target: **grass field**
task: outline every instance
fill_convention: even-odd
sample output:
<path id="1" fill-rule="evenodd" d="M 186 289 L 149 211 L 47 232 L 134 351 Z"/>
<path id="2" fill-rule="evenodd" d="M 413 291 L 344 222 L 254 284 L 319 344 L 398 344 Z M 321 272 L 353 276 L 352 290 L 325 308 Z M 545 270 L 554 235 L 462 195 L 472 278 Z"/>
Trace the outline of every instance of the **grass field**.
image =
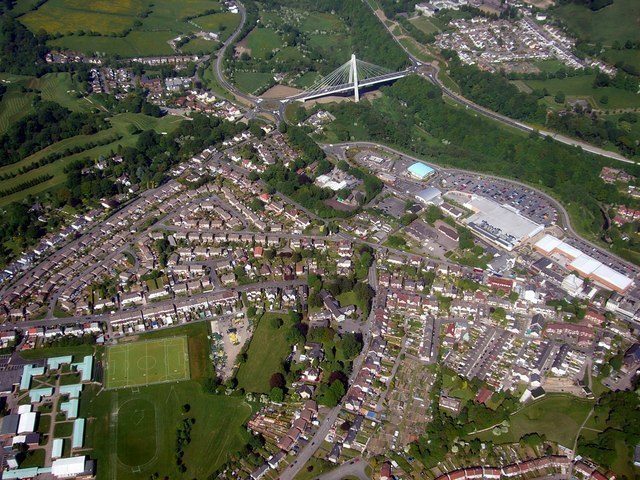
<path id="1" fill-rule="evenodd" d="M 105 385 L 107 389 L 112 389 L 168 382 L 175 382 L 190 379 L 187 340 L 185 336 L 150 340 L 140 342 L 126 343 L 107 347 Z"/>
<path id="2" fill-rule="evenodd" d="M 36 94 L 24 94 L 15 89 L 11 89 L 4 94 L 0 103 L 0 135 L 13 123 L 16 122 L 33 111 L 32 104 Z"/>
<path id="3" fill-rule="evenodd" d="M 235 74 L 235 82 L 241 90 L 252 93 L 270 83 L 272 76 L 270 73 L 238 71 Z"/>
<path id="4" fill-rule="evenodd" d="M 280 47 L 282 43 L 280 37 L 276 31 L 268 28 L 254 28 L 247 37 L 247 45 L 251 52 L 251 56 L 255 58 L 264 59 L 276 48 Z"/>
<path id="5" fill-rule="evenodd" d="M 556 394 L 548 394 L 541 399 L 524 407 L 510 418 L 511 426 L 508 433 L 498 436 L 494 436 L 491 431 L 482 432 L 476 436 L 482 440 L 491 440 L 495 443 L 508 443 L 517 442 L 524 434 L 537 432 L 545 435 L 548 440 L 559 443 L 564 446 L 571 448 L 578 432 L 579 427 L 586 418 L 593 405 L 593 401 L 578 398 L 570 395 Z"/>
<path id="6" fill-rule="evenodd" d="M 194 38 L 180 48 L 180 51 L 186 54 L 200 55 L 209 54 L 217 50 L 221 43 L 215 41 L 209 40 L 202 38 Z"/>
<path id="7" fill-rule="evenodd" d="M 344 24 L 340 18 L 334 15 L 318 12 L 306 17 L 301 24 L 302 29 L 307 32 L 323 32 L 334 31 L 344 27 Z"/>
<path id="8" fill-rule="evenodd" d="M 558 92 L 562 92 L 568 97 L 577 97 L 584 98 L 590 101 L 594 107 L 608 109 L 640 107 L 640 94 L 611 87 L 599 88 L 593 88 L 594 75 L 581 75 L 562 79 L 534 80 L 526 80 L 525 82 L 531 89 L 541 89 L 546 88 L 550 95 L 553 96 Z M 600 99 L 604 96 L 608 96 L 608 103 L 605 105 L 601 104 Z"/>
<path id="9" fill-rule="evenodd" d="M 96 107 L 88 100 L 81 96 L 70 73 L 51 73 L 38 78 L 26 76 L 4 75 L 0 76 L 0 80 L 7 86 L 7 90 L 0 103 L 0 135 L 11 125 L 33 111 L 31 104 L 38 94 L 44 100 L 53 101 L 73 111 L 87 112 Z M 38 91 L 36 93 L 32 92 L 26 93 L 22 92 L 23 87 Z"/>
<path id="10" fill-rule="evenodd" d="M 218 0 L 184 0 L 177 2 L 170 0 L 156 0 L 148 3 L 131 0 L 99 0 L 88 5 L 80 0 L 49 0 L 34 11 L 29 11 L 19 19 L 34 32 L 43 29 L 49 33 L 62 34 L 62 37 L 53 39 L 48 42 L 51 47 L 79 51 L 91 54 L 110 54 L 124 57 L 162 55 L 170 55 L 174 53 L 167 41 L 185 33 L 192 33 L 201 29 L 220 32 L 223 39 L 227 38 L 238 25 L 240 16 L 226 11 Z M 81 35 L 80 32 L 94 32 L 90 35 Z M 125 34 L 125 36 L 109 36 L 109 34 Z"/>
<path id="11" fill-rule="evenodd" d="M 229 37 L 238 26 L 240 19 L 239 15 L 228 12 L 218 13 L 201 16 L 193 20 L 194 23 L 206 31 L 215 32 L 220 32 L 220 39 L 223 41 Z"/>
<path id="12" fill-rule="evenodd" d="M 246 443 L 247 433 L 243 427 L 253 410 L 242 398 L 212 395 L 203 393 L 200 383 L 193 381 L 177 383 L 167 383 L 140 387 L 135 393 L 132 389 L 106 390 L 99 393 L 98 387 L 85 388 L 80 415 L 90 419 L 87 428 L 86 440 L 87 446 L 93 448 L 92 456 L 100 460 L 97 478 L 101 480 L 116 478 L 125 480 L 147 478 L 155 472 L 161 472 L 169 478 L 206 478 L 227 460 L 229 454 L 236 452 Z M 175 464 L 175 443 L 178 424 L 187 416 L 197 419 L 191 432 L 191 442 L 185 449 L 184 462 L 187 467 L 186 474 L 179 474 Z M 184 415 L 182 407 L 186 404 L 190 405 L 189 413 Z"/>
<path id="13" fill-rule="evenodd" d="M 172 31 L 133 31 L 124 37 L 90 36 L 80 36 L 76 35 L 66 36 L 48 41 L 50 47 L 84 52 L 90 54 L 104 54 L 119 55 L 123 57 L 128 57 L 162 55 L 170 55 L 174 53 L 167 41 L 178 36 Z"/>
<path id="14" fill-rule="evenodd" d="M 414 18 L 410 20 L 412 24 L 422 31 L 427 34 L 436 34 L 441 30 L 425 16 L 420 16 Z"/>
<path id="15" fill-rule="evenodd" d="M 261 317 L 253 335 L 247 353 L 247 361 L 239 369 L 237 374 L 238 386 L 248 392 L 266 393 L 270 391 L 269 381 L 272 374 L 277 372 L 284 373 L 282 362 L 290 354 L 291 348 L 286 340 L 286 335 L 290 325 L 288 317 L 267 313 Z M 282 318 L 284 323 L 280 328 L 274 329 L 269 321 L 273 318 Z"/>
<path id="16" fill-rule="evenodd" d="M 637 25 L 640 17 L 640 3 L 636 0 L 615 0 L 611 5 L 594 12 L 585 6 L 569 3 L 560 6 L 554 9 L 553 13 L 565 21 L 570 30 L 590 42 L 601 42 L 606 46 L 610 46 L 616 40 L 624 42 L 628 39 L 640 41 L 640 30 Z"/>
<path id="17" fill-rule="evenodd" d="M 67 33 L 79 30 L 91 31 L 104 34 L 120 32 L 132 26 L 138 14 L 143 12 L 144 3 L 132 0 L 94 0 L 89 4 L 82 0 L 48 0 L 35 11 L 30 11 L 19 19 L 34 32 L 44 30 L 48 33 Z"/>
<path id="18" fill-rule="evenodd" d="M 242 397 L 205 394 L 199 381 L 213 374 L 209 355 L 208 322 L 198 322 L 179 327 L 144 333 L 128 345 L 141 353 L 141 346 L 153 342 L 158 345 L 170 345 L 178 339 L 183 343 L 182 348 L 188 347 L 190 380 L 135 387 L 103 390 L 98 386 L 87 386 L 83 392 L 80 404 L 80 416 L 88 419 L 86 442 L 88 448 L 93 448 L 91 455 L 100 461 L 97 478 L 103 480 L 116 478 L 125 480 L 147 478 L 157 471 L 169 478 L 206 478 L 247 442 L 247 432 L 243 426 L 254 410 Z M 191 442 L 184 450 L 183 460 L 188 471 L 181 475 L 175 464 L 176 428 L 187 416 L 195 419 L 191 434 Z M 184 413 L 184 404 L 189 404 L 188 413 Z M 111 368 L 107 365 L 107 378 Z"/>

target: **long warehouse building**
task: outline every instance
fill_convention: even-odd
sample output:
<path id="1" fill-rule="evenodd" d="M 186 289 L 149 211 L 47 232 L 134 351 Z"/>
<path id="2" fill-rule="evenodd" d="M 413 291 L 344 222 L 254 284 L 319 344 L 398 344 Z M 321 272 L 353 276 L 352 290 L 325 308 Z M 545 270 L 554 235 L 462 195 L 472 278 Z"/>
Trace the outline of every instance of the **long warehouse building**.
<path id="1" fill-rule="evenodd" d="M 590 279 L 602 286 L 623 294 L 627 292 L 633 283 L 633 279 L 620 273 L 576 248 L 561 240 L 554 236 L 548 234 L 535 243 L 534 248 L 539 252 L 548 257 L 552 258 L 562 265 L 569 271 L 576 271 L 582 276 Z"/>

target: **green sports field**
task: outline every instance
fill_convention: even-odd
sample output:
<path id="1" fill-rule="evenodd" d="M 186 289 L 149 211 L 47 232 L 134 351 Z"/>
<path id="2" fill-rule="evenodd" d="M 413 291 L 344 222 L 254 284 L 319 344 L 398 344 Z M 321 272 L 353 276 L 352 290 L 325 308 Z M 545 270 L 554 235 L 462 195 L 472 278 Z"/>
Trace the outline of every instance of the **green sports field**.
<path id="1" fill-rule="evenodd" d="M 164 338 L 132 343 L 126 343 L 109 347 L 107 351 L 105 385 L 107 389 L 114 389 L 185 380 L 190 378 L 188 349 L 186 336 Z"/>

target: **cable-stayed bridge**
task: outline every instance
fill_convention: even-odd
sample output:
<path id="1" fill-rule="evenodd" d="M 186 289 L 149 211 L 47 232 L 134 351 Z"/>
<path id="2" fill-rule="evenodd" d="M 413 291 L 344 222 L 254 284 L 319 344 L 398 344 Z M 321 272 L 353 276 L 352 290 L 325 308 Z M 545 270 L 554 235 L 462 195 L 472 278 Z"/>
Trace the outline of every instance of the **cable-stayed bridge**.
<path id="1" fill-rule="evenodd" d="M 360 60 L 353 54 L 351 59 L 328 75 L 318 80 L 308 90 L 289 98 L 292 100 L 305 101 L 326 96 L 353 91 L 355 101 L 358 102 L 360 97 L 359 89 L 399 79 L 411 73 L 411 69 L 395 72 L 385 68 Z"/>

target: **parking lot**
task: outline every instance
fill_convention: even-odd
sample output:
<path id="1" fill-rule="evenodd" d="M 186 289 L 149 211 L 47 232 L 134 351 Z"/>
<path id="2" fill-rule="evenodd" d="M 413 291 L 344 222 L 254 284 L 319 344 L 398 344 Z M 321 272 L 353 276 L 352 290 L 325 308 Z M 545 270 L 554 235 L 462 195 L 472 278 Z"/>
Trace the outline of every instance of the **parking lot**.
<path id="1" fill-rule="evenodd" d="M 444 190 L 456 190 L 490 198 L 503 205 L 509 205 L 517 210 L 523 215 L 537 223 L 547 226 L 556 224 L 558 217 L 558 213 L 552 204 L 545 198 L 531 189 L 504 181 L 486 178 L 477 175 L 462 173 L 441 171 L 438 179 L 435 180 L 436 186 Z"/>

